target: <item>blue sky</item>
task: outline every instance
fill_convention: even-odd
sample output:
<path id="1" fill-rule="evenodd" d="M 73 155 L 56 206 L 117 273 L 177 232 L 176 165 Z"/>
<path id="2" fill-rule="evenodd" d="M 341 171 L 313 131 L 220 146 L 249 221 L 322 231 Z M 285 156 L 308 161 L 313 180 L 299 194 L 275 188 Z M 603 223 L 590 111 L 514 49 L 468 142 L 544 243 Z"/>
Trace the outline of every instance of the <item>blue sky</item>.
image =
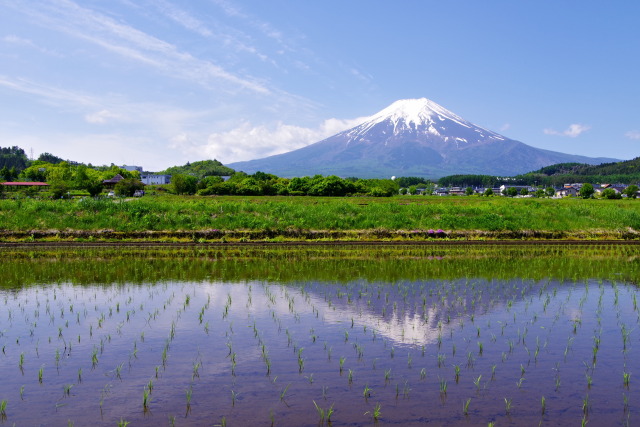
<path id="1" fill-rule="evenodd" d="M 550 1 L 519 1 L 339 0 L 308 1 L 280 0 L 0 0 L 0 146 L 18 145 L 36 156 L 47 151 L 65 158 L 96 164 L 136 164 L 153 171 L 192 161 L 216 158 L 224 163 L 263 157 L 295 149 L 333 135 L 399 99 L 427 97 L 473 123 L 536 147 L 574 154 L 630 159 L 640 154 L 640 2 Z"/>

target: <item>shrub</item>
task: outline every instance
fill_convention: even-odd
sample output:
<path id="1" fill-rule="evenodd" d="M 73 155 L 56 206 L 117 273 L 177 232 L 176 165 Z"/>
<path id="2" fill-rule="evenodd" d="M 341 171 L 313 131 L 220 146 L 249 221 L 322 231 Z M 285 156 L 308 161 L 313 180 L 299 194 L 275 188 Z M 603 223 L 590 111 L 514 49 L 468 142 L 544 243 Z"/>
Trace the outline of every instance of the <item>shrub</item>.
<path id="1" fill-rule="evenodd" d="M 144 190 L 144 184 L 140 181 L 136 179 L 131 178 L 123 179 L 116 184 L 114 190 L 117 195 L 128 197 L 132 197 L 136 190 Z"/>

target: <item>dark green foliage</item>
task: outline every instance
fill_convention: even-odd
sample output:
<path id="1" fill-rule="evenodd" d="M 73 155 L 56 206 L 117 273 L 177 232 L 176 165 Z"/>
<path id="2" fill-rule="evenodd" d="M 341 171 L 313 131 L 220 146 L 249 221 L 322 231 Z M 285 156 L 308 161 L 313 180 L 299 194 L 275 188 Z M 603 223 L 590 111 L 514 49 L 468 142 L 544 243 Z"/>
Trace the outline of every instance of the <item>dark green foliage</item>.
<path id="1" fill-rule="evenodd" d="M 197 179 L 201 179 L 207 176 L 227 176 L 232 175 L 236 172 L 234 170 L 225 166 L 217 160 L 205 160 L 186 164 L 183 166 L 177 166 L 171 167 L 159 173 L 172 175 L 183 174 L 195 176 Z"/>
<path id="2" fill-rule="evenodd" d="M 58 164 L 66 160 L 47 152 L 45 152 L 40 155 L 37 160 L 53 164 Z"/>
<path id="3" fill-rule="evenodd" d="M 579 191 L 579 196 L 585 199 L 591 198 L 595 192 L 593 187 L 590 183 L 586 183 L 584 184 L 583 184 Z"/>
<path id="4" fill-rule="evenodd" d="M 68 195 L 69 188 L 66 184 L 65 182 L 59 181 L 59 182 L 52 183 L 50 187 L 51 197 L 54 199 L 59 199 L 63 198 Z"/>
<path id="5" fill-rule="evenodd" d="M 114 190 L 116 194 L 121 196 L 130 197 L 134 195 L 135 191 L 144 189 L 144 184 L 140 181 L 136 179 L 132 178 L 125 178 L 118 182 L 115 186 Z"/>
<path id="6" fill-rule="evenodd" d="M 16 146 L 11 147 L 0 147 L 0 180 L 4 177 L 5 181 L 10 181 L 16 178 L 19 172 L 25 169 L 28 165 L 29 161 L 23 149 Z M 7 179 L 6 173 L 13 169 L 13 174 L 11 179 Z"/>
<path id="7" fill-rule="evenodd" d="M 99 195 L 102 191 L 104 187 L 101 180 L 90 180 L 86 183 L 84 188 L 88 191 L 91 197 L 95 197 Z"/>
<path id="8" fill-rule="evenodd" d="M 640 188 L 636 185 L 630 185 L 624 190 L 624 194 L 628 196 L 627 197 L 635 199 L 637 196 L 638 191 L 640 191 Z"/>
<path id="9" fill-rule="evenodd" d="M 523 185 L 524 183 L 512 180 L 507 181 L 507 180 L 493 176 L 487 175 L 475 175 L 463 174 L 461 175 L 452 175 L 443 177 L 438 180 L 438 184 L 442 187 L 448 187 L 452 186 L 461 187 L 465 187 L 469 186 L 476 187 L 483 187 L 487 188 L 492 187 L 496 187 L 502 184 L 508 183 L 518 185 Z"/>
<path id="10" fill-rule="evenodd" d="M 195 194 L 197 190 L 197 178 L 193 176 L 189 175 L 180 174 L 172 175 L 171 183 L 173 187 L 175 193 L 180 195 L 184 194 L 191 195 Z"/>
<path id="11" fill-rule="evenodd" d="M 599 165 L 592 165 L 576 163 L 562 163 L 545 167 L 527 174 L 514 177 L 519 180 L 526 181 L 526 184 L 532 185 L 536 183 L 545 186 L 559 186 L 565 183 L 578 182 L 601 183 L 610 182 L 623 183 L 630 183 L 640 181 L 640 157 L 631 160 L 619 162 L 606 163 Z"/>
<path id="12" fill-rule="evenodd" d="M 397 182 L 400 187 L 421 186 L 423 186 L 431 182 L 427 179 L 419 177 L 398 177 L 395 181 Z"/>
<path id="13" fill-rule="evenodd" d="M 622 195 L 611 188 L 606 188 L 608 189 L 603 190 L 601 194 L 601 197 L 607 199 L 621 199 Z"/>

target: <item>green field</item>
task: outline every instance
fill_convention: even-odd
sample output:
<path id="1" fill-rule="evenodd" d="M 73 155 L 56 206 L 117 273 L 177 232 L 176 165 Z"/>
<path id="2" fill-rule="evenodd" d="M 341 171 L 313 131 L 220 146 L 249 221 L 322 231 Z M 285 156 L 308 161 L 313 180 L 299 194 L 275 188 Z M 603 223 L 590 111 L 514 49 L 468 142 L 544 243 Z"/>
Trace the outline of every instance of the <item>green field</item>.
<path id="1" fill-rule="evenodd" d="M 528 238 L 551 239 L 587 238 L 604 239 L 637 239 L 640 228 L 640 201 L 629 200 L 505 198 L 501 197 L 432 197 L 416 196 L 381 198 L 259 197 L 224 196 L 220 197 L 176 196 L 162 195 L 131 199 L 35 200 L 31 199 L 0 200 L 0 238 L 4 240 L 45 239 L 125 239 L 218 241 L 249 240 L 375 240 L 447 238 L 452 239 L 489 238 L 499 239 Z"/>

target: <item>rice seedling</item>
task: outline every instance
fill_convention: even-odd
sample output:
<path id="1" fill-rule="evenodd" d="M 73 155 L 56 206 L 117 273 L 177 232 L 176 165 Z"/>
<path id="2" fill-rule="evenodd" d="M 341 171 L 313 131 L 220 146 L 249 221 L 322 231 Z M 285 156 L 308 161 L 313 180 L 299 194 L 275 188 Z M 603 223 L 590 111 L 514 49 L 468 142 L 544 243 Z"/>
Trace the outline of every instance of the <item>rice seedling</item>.
<path id="1" fill-rule="evenodd" d="M 541 399 L 541 411 L 542 415 L 544 415 L 546 411 L 546 400 L 544 396 L 542 396 Z"/>
<path id="2" fill-rule="evenodd" d="M 4 399 L 0 401 L 0 415 L 5 416 L 6 416 L 7 400 L 4 400 Z"/>
<path id="3" fill-rule="evenodd" d="M 445 379 L 439 378 L 439 389 L 440 393 L 446 395 L 447 391 L 447 383 Z"/>
<path id="4" fill-rule="evenodd" d="M 63 387 L 63 395 L 68 396 L 70 395 L 71 388 L 73 387 L 73 384 L 65 384 Z"/>
<path id="5" fill-rule="evenodd" d="M 631 374 L 627 372 L 623 372 L 623 385 L 627 388 L 629 388 L 630 378 Z"/>
<path id="6" fill-rule="evenodd" d="M 143 406 L 143 410 L 146 412 L 148 409 L 151 399 L 150 395 L 150 391 L 145 387 L 143 391 L 143 398 L 142 402 Z"/>
<path id="7" fill-rule="evenodd" d="M 286 397 L 286 394 L 288 390 L 291 385 L 291 383 L 290 383 L 281 391 L 280 396 L 280 400 L 284 402 Z"/>
<path id="8" fill-rule="evenodd" d="M 469 398 L 464 402 L 463 407 L 463 413 L 466 417 L 468 414 L 469 406 L 471 402 L 471 398 Z"/>
<path id="9" fill-rule="evenodd" d="M 591 404 L 589 399 L 589 395 L 587 394 L 582 400 L 582 410 L 584 415 L 587 416 L 590 409 Z"/>
<path id="10" fill-rule="evenodd" d="M 188 390 L 187 388 L 186 391 L 186 404 L 188 408 L 190 407 L 192 396 L 193 391 L 192 386 L 189 386 Z"/>
<path id="11" fill-rule="evenodd" d="M 512 414 L 511 413 L 512 403 L 512 399 L 510 398 L 506 398 L 505 396 L 504 400 L 505 404 L 505 413 L 508 415 Z"/>
<path id="12" fill-rule="evenodd" d="M 479 391 L 480 389 L 480 383 L 482 376 L 483 375 L 479 375 L 478 377 L 473 380 L 474 385 L 476 386 L 476 390 Z"/>
<path id="13" fill-rule="evenodd" d="M 370 389 L 368 385 L 365 385 L 363 392 L 363 397 L 366 399 L 370 397 L 371 397 L 371 387 Z"/>
<path id="14" fill-rule="evenodd" d="M 333 404 L 327 409 L 326 410 L 322 408 L 314 401 L 313 402 L 317 412 L 320 419 L 320 423 L 324 424 L 325 420 L 328 424 L 331 424 L 331 417 L 334 412 L 333 408 Z"/>

